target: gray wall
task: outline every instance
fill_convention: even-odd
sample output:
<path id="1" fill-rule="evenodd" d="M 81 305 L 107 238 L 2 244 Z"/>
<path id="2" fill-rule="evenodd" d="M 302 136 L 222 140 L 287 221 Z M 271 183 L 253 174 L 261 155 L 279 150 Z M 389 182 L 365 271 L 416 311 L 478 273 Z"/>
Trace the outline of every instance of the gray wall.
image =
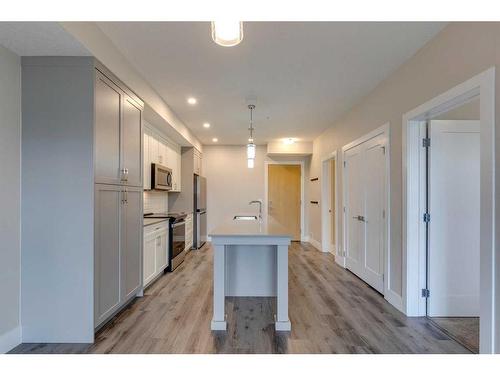
<path id="1" fill-rule="evenodd" d="M 94 71 L 92 58 L 22 58 L 22 106 L 23 110 L 22 153 L 22 279 L 21 308 L 22 312 L 23 342 L 93 342 L 93 282 L 94 278 L 93 245 L 93 99 Z"/>
<path id="2" fill-rule="evenodd" d="M 19 301 L 20 291 L 20 174 L 21 126 L 21 77 L 20 58 L 0 45 L 0 184 L 0 294 L 1 298 L 0 319 L 0 353 L 7 351 L 20 341 Z"/>
<path id="3" fill-rule="evenodd" d="M 391 238 L 391 289 L 400 294 L 402 293 L 402 187 L 402 118 L 403 114 L 492 66 L 497 66 L 496 91 L 500 93 L 500 79 L 498 79 L 498 69 L 500 65 L 500 23 L 453 23 L 448 26 L 409 60 L 341 118 L 336 121 L 319 137 L 314 142 L 314 153 L 311 165 L 311 175 L 320 175 L 321 158 L 335 150 L 340 151 L 341 147 L 385 123 L 390 122 L 390 157 L 391 169 L 390 182 L 391 198 L 390 202 Z M 321 222 L 320 211 L 311 212 L 310 225 L 315 239 L 321 241 Z M 339 181 L 339 199 L 338 206 L 341 207 L 342 187 L 342 174 L 340 170 Z M 320 189 L 312 189 L 310 198 L 320 200 Z M 500 95 L 496 94 L 496 115 L 499 116 L 500 102 Z M 499 151 L 500 141 L 497 137 L 496 150 Z M 497 187 L 500 179 L 500 173 L 496 173 Z M 497 122 L 496 137 L 500 135 Z M 496 152 L 497 164 L 500 155 Z M 498 228 L 500 221 L 496 219 Z"/>

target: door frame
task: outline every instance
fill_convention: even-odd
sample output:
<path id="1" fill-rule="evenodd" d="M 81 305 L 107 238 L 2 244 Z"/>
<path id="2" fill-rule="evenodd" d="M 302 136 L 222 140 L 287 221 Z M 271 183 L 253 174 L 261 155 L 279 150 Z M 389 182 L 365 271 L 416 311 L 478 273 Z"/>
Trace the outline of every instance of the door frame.
<path id="1" fill-rule="evenodd" d="M 425 300 L 420 291 L 425 288 L 426 269 L 425 260 L 426 245 L 425 238 L 425 226 L 422 219 L 425 208 L 425 185 L 422 177 L 425 170 L 425 162 L 422 144 L 422 128 L 427 120 L 461 105 L 476 97 L 480 96 L 480 141 L 481 167 L 480 178 L 481 188 L 480 267 L 480 353 L 492 353 L 500 351 L 496 344 L 500 339 L 500 332 L 495 333 L 495 326 L 500 326 L 500 316 L 495 317 L 495 301 L 499 299 L 500 288 L 495 288 L 496 272 L 500 266 L 499 259 L 495 257 L 495 67 L 491 68 L 437 96 L 403 115 L 402 131 L 402 151 L 403 183 L 402 196 L 403 200 L 402 215 L 402 287 L 403 311 L 409 316 L 425 316 Z"/>
<path id="2" fill-rule="evenodd" d="M 322 159 L 321 164 L 321 211 L 321 234 L 322 232 L 321 241 L 321 250 L 324 252 L 330 252 L 336 256 L 342 257 L 339 251 L 339 242 L 338 238 L 339 233 L 338 206 L 338 165 L 337 150 L 335 150 Z M 335 165 L 335 174 L 334 178 L 335 194 L 334 199 L 336 208 L 334 213 L 335 239 L 332 250 L 330 241 L 331 237 L 332 220 L 327 203 L 330 203 L 331 195 L 331 172 L 329 168 L 329 163 L 331 160 Z"/>
<path id="3" fill-rule="evenodd" d="M 342 260 L 344 268 L 346 268 L 346 263 L 345 259 L 346 255 L 347 227 L 346 209 L 347 205 L 346 188 L 346 180 L 344 175 L 345 167 L 345 153 L 350 149 L 380 135 L 384 136 L 386 145 L 385 162 L 385 171 L 386 175 L 385 182 L 385 206 L 384 255 L 384 276 L 383 280 L 384 286 L 384 298 L 398 309 L 401 309 L 401 298 L 395 298 L 395 292 L 390 289 L 390 282 L 391 278 L 390 267 L 390 231 L 391 225 L 390 216 L 390 123 L 388 122 L 368 133 L 342 147 L 342 211 L 342 236 L 343 242 Z"/>
<path id="4" fill-rule="evenodd" d="M 291 161 L 287 161 L 265 160 L 264 166 L 265 168 L 265 197 L 264 206 L 264 212 L 267 216 L 268 210 L 268 166 L 273 164 L 276 165 L 299 165 L 301 174 L 301 187 L 300 218 L 300 227 L 301 233 L 300 235 L 301 241 L 308 241 L 305 232 L 305 222 L 304 217 L 305 213 L 304 204 L 305 202 L 304 197 L 305 175 L 304 176 L 305 168 L 305 164 L 303 160 Z"/>

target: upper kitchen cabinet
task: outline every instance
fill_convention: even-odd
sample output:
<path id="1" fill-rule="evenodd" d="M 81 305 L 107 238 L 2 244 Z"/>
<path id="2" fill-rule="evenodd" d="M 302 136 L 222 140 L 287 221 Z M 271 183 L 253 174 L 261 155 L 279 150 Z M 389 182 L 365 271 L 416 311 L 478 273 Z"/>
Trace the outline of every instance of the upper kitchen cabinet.
<path id="1" fill-rule="evenodd" d="M 141 171 L 142 159 L 142 117 L 143 103 L 120 85 L 119 81 L 110 79 L 96 68 L 95 79 L 95 183 L 122 184 L 132 186 L 142 186 L 142 176 Z"/>
<path id="2" fill-rule="evenodd" d="M 201 177 L 202 173 L 202 156 L 200 152 L 196 149 L 193 149 L 194 165 L 194 174 L 200 175 Z"/>
<path id="3" fill-rule="evenodd" d="M 144 127 L 143 142 L 144 151 L 143 156 L 144 164 L 143 168 L 144 172 L 143 187 L 146 191 L 151 189 L 151 164 L 156 163 L 160 164 L 172 170 L 172 188 L 171 192 L 181 192 L 181 150 L 180 146 L 176 144 L 163 135 L 151 125 L 146 122 Z"/>
<path id="4" fill-rule="evenodd" d="M 201 166 L 202 162 L 202 155 L 195 147 L 182 147 L 180 155 L 180 159 L 178 162 L 182 164 L 182 168 L 178 176 L 180 185 L 182 183 L 182 190 L 177 194 L 169 194 L 169 209 L 173 211 L 178 211 L 193 212 L 194 204 L 194 192 L 193 187 L 194 175 L 202 175 L 202 170 Z"/>
<path id="5" fill-rule="evenodd" d="M 125 173 L 123 179 L 127 185 L 136 186 L 140 187 L 142 184 L 141 165 L 142 147 L 142 108 L 139 103 L 138 103 L 131 98 L 125 95 L 123 103 L 122 143 L 121 155 L 122 165 L 122 169 Z"/>
<path id="6" fill-rule="evenodd" d="M 111 81 L 99 72 L 96 72 L 95 93 L 95 174 L 96 182 L 114 184 L 119 184 L 121 179 L 120 172 L 120 134 L 121 112 L 123 97 L 122 91 Z"/>

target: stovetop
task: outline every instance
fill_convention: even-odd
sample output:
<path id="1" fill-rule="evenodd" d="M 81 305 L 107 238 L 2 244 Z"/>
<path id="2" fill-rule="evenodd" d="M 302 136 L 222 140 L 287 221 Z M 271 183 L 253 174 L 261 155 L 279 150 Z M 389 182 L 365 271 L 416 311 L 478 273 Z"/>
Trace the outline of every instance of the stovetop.
<path id="1" fill-rule="evenodd" d="M 167 218 L 172 219 L 176 221 L 186 218 L 187 214 L 184 212 L 177 213 L 175 212 L 162 212 L 158 213 L 148 213 L 144 214 L 144 218 Z"/>

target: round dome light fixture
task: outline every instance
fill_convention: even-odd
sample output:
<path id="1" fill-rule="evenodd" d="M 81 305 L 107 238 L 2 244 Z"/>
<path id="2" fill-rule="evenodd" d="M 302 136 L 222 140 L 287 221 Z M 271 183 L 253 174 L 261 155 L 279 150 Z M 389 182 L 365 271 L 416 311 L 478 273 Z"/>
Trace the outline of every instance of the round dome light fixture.
<path id="1" fill-rule="evenodd" d="M 212 38 L 214 42 L 221 46 L 228 47 L 235 46 L 241 42 L 243 38 L 243 22 L 239 21 L 212 21 L 211 24 L 212 34 Z"/>

